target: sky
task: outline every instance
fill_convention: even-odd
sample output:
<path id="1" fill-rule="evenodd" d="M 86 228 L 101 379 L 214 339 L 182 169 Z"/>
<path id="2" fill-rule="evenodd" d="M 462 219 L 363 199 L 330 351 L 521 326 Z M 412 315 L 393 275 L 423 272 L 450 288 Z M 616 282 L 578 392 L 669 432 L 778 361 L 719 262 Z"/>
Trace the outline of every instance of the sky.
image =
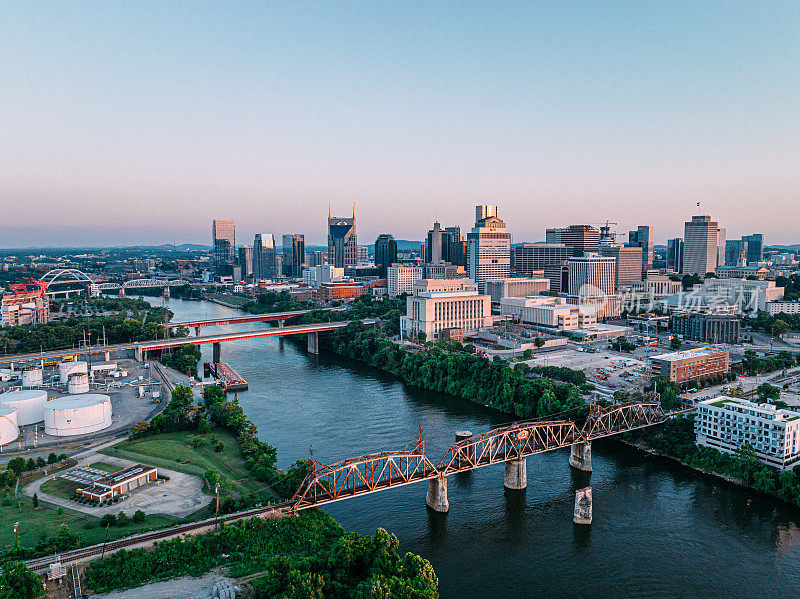
<path id="1" fill-rule="evenodd" d="M 642 223 L 653 225 L 657 244 L 682 234 L 683 222 L 698 213 L 709 213 L 733 237 L 762 231 L 768 243 L 800 243 L 800 2 L 343 2 L 0 2 L 0 246 L 210 243 L 211 219 L 234 219 L 238 242 L 251 243 L 254 232 L 305 233 L 307 245 L 325 241 L 328 206 L 340 217 L 357 210 L 359 242 L 371 244 L 380 232 L 402 239 L 421 239 L 434 221 L 470 228 L 476 204 L 497 204 L 515 242 L 542 240 L 546 227 L 613 221 L 622 234 Z"/>

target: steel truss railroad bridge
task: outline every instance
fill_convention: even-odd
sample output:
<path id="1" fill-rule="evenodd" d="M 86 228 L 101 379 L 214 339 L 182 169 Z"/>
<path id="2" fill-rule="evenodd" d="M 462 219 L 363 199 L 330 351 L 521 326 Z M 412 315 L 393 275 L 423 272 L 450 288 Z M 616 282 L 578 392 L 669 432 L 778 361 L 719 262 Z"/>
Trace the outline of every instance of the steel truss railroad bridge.
<path id="1" fill-rule="evenodd" d="M 422 481 L 430 481 L 426 502 L 435 511 L 446 512 L 449 508 L 446 476 L 500 463 L 505 463 L 505 487 L 522 490 L 526 485 L 526 456 L 571 446 L 570 465 L 580 470 L 591 471 L 591 444 L 593 440 L 661 423 L 668 419 L 657 400 L 616 404 L 605 408 L 592 404 L 588 418 L 582 427 L 569 420 L 523 421 L 458 440 L 446 452 L 437 465 L 428 458 L 421 435 L 400 450 L 369 454 L 326 465 L 313 458 L 313 448 L 310 463 L 310 472 L 294 496 L 292 509 L 296 511 Z"/>

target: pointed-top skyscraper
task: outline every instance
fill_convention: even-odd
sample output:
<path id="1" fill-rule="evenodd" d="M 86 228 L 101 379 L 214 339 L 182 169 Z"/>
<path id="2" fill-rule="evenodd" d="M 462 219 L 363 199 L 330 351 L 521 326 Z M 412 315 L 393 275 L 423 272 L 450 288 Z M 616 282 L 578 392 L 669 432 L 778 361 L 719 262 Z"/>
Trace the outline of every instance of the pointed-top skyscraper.
<path id="1" fill-rule="evenodd" d="M 328 263 L 337 268 L 341 268 L 356 265 L 358 260 L 355 208 L 353 206 L 353 214 L 352 218 L 341 218 L 332 216 L 330 206 L 329 206 L 328 229 Z"/>

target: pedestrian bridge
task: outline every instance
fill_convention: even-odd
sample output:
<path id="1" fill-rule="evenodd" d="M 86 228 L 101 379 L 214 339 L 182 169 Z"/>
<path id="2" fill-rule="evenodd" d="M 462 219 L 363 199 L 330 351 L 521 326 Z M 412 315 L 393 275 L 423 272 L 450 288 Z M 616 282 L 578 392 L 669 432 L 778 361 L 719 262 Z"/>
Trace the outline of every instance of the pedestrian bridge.
<path id="1" fill-rule="evenodd" d="M 449 511 L 447 492 L 447 476 L 501 463 L 505 465 L 505 487 L 520 490 L 526 486 L 526 457 L 571 446 L 570 465 L 580 470 L 591 471 L 591 444 L 593 440 L 661 423 L 668 419 L 658 400 L 622 403 L 603 408 L 593 404 L 586 422 L 580 427 L 572 420 L 544 420 L 519 422 L 455 441 L 436 465 L 427 457 L 421 434 L 402 449 L 363 455 L 327 465 L 314 459 L 312 450 L 309 473 L 294 496 L 292 509 L 296 511 L 423 481 L 429 481 L 426 504 L 437 512 Z"/>

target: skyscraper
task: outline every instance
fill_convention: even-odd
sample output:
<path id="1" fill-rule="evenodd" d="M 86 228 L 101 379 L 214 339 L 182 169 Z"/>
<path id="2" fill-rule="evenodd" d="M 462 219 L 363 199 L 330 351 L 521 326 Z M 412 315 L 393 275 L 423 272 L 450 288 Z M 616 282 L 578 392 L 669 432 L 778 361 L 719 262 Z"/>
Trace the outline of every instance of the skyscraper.
<path id="1" fill-rule="evenodd" d="M 439 222 L 434 222 L 433 228 L 428 231 L 425 249 L 424 262 L 429 263 L 443 261 L 443 246 L 447 244 L 448 248 L 445 252 L 449 251 L 449 235 L 444 233 Z"/>
<path id="2" fill-rule="evenodd" d="M 212 240 L 214 264 L 214 269 L 216 274 L 220 274 L 228 266 L 234 264 L 235 252 L 235 228 L 234 221 L 230 220 L 212 220 Z"/>
<path id="3" fill-rule="evenodd" d="M 750 235 L 742 236 L 742 241 L 747 243 L 748 250 L 747 255 L 747 263 L 757 263 L 763 261 L 763 253 L 764 247 L 763 234 L 754 234 Z"/>
<path id="4" fill-rule="evenodd" d="M 570 225 L 569 227 L 563 228 L 551 228 L 546 230 L 546 242 L 549 244 L 562 244 L 566 245 L 570 252 L 570 256 L 582 256 L 588 253 L 595 253 L 598 251 L 600 234 L 597 229 L 589 225 Z"/>
<path id="5" fill-rule="evenodd" d="M 243 278 L 250 277 L 253 273 L 252 267 L 253 263 L 252 260 L 253 254 L 252 252 L 253 248 L 247 245 L 243 245 L 238 248 L 238 261 L 241 268 L 241 273 Z"/>
<path id="6" fill-rule="evenodd" d="M 458 225 L 444 228 L 444 234 L 449 236 L 449 240 L 443 237 L 443 260 L 457 266 L 466 266 L 466 244 L 461 234 L 461 229 Z"/>
<path id="7" fill-rule="evenodd" d="M 305 258 L 304 235 L 300 234 L 285 234 L 282 238 L 283 270 L 284 274 L 291 277 L 298 277 L 302 276 L 302 271 L 305 264 Z"/>
<path id="8" fill-rule="evenodd" d="M 666 265 L 667 269 L 671 269 L 675 272 L 678 273 L 682 272 L 683 267 L 684 249 L 684 242 L 682 238 L 675 238 L 668 240 L 667 245 Z"/>
<path id="9" fill-rule="evenodd" d="M 642 248 L 642 271 L 645 272 L 653 267 L 654 249 L 653 228 L 650 226 L 638 226 L 636 231 L 629 231 L 629 246 L 637 246 Z"/>
<path id="10" fill-rule="evenodd" d="M 727 240 L 725 244 L 725 266 L 746 266 L 748 262 L 748 252 L 749 246 L 748 242 L 743 240 Z"/>
<path id="11" fill-rule="evenodd" d="M 273 234 L 256 234 L 254 239 L 253 250 L 253 275 L 256 280 L 260 279 L 271 278 L 278 274 L 276 260 L 276 249 Z"/>
<path id="12" fill-rule="evenodd" d="M 637 245 L 622 246 L 617 244 L 611 245 L 600 245 L 599 252 L 601 256 L 610 257 L 615 258 L 615 277 L 614 279 L 615 287 L 618 288 L 623 285 L 642 280 L 642 271 L 643 259 L 642 261 L 643 248 Z"/>
<path id="13" fill-rule="evenodd" d="M 717 265 L 717 261 L 719 230 L 718 223 L 710 220 L 710 216 L 706 215 L 692 216 L 692 221 L 685 222 L 683 273 L 688 274 L 696 274 L 702 276 L 709 272 L 713 272 Z"/>
<path id="14" fill-rule="evenodd" d="M 582 257 L 573 257 L 569 259 L 568 268 L 568 294 L 581 299 L 592 298 L 600 298 L 613 295 L 615 291 L 615 258 L 600 256 L 596 254 L 589 254 Z"/>
<path id="15" fill-rule="evenodd" d="M 329 265 L 339 268 L 357 265 L 357 246 L 356 223 L 355 211 L 354 210 L 352 218 L 346 218 L 332 217 L 329 209 L 328 226 L 328 261 Z"/>
<path id="16" fill-rule="evenodd" d="M 497 217 L 498 211 L 496 206 L 477 206 L 476 211 L 476 216 L 489 215 L 482 218 L 477 219 L 474 227 L 467 237 L 467 262 L 468 276 L 476 282 L 480 293 L 484 293 L 485 281 L 489 279 L 501 279 L 510 277 L 511 239 L 511 234 L 506 231 L 505 223 Z"/>
<path id="17" fill-rule="evenodd" d="M 389 234 L 380 234 L 375 243 L 375 264 L 379 269 L 381 277 L 385 277 L 387 273 L 387 268 L 397 262 L 397 243 L 394 237 Z"/>

